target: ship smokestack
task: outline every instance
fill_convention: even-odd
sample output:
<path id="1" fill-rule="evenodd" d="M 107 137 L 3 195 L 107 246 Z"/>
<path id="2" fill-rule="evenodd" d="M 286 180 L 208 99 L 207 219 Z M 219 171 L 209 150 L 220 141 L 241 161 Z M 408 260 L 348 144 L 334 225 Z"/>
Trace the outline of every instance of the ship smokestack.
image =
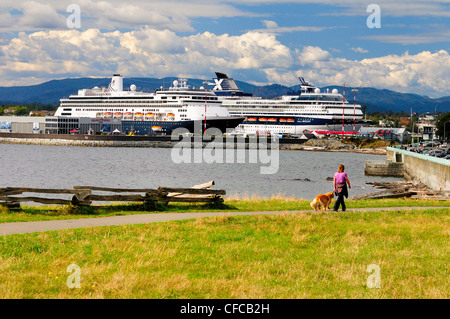
<path id="1" fill-rule="evenodd" d="M 123 91 L 123 77 L 119 74 L 114 74 L 112 77 L 111 82 L 109 85 L 109 90 L 115 92 L 119 92 Z"/>

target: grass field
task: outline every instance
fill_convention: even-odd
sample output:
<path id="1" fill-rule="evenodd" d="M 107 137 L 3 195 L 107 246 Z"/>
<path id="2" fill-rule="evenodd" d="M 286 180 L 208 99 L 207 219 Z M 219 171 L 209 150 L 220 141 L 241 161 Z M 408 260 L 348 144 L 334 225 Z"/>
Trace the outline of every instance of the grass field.
<path id="1" fill-rule="evenodd" d="M 6 236 L 0 237 L 0 297 L 5 298 L 268 298 L 448 298 L 450 290 L 448 262 L 449 258 L 448 248 L 450 228 L 449 209 L 402 210 L 385 212 L 365 211 L 323 214 L 311 214 L 307 213 L 207 218 L 152 224 L 103 227 Z M 348 202 L 348 207 L 405 206 L 442 206 L 445 202 L 414 201 L 414 203 L 398 200 Z M 273 210 L 274 202 L 248 199 L 248 201 L 226 202 L 225 210 L 235 206 L 241 210 Z M 66 270 L 73 263 L 80 267 L 80 288 L 69 288 L 67 282 L 70 275 Z M 306 209 L 309 201 L 277 200 L 280 210 Z M 368 288 L 368 278 L 374 274 L 367 272 L 369 264 L 379 267 L 380 288 Z M 45 213 L 16 212 L 25 216 Z M 125 214 L 131 211 L 124 210 L 116 213 Z M 180 207 L 170 205 L 174 211 Z"/>

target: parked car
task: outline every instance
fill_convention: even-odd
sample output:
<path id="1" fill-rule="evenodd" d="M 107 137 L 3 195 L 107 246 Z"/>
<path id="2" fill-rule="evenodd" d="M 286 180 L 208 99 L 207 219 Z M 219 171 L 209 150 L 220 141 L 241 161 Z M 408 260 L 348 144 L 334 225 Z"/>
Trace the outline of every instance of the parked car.
<path id="1" fill-rule="evenodd" d="M 428 152 L 426 152 L 428 153 L 424 155 L 437 156 L 439 154 L 443 153 L 442 152 L 438 150 L 432 150 Z"/>
<path id="2" fill-rule="evenodd" d="M 440 145 L 440 143 L 436 142 L 428 142 L 428 143 L 423 146 L 426 147 L 436 147 Z"/>
<path id="3" fill-rule="evenodd" d="M 443 158 L 449 160 L 450 160 L 450 155 L 447 155 Z"/>

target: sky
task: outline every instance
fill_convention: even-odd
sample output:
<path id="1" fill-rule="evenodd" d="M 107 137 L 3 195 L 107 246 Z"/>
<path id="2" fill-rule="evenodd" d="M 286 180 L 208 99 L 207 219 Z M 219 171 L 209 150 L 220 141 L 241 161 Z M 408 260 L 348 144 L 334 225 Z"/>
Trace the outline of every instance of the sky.
<path id="1" fill-rule="evenodd" d="M 56 79 L 87 77 L 108 77 L 118 72 L 125 77 L 156 77 L 179 76 L 209 80 L 215 77 L 214 72 L 223 72 L 235 79 L 259 85 L 278 84 L 290 86 L 298 84 L 298 77 L 302 77 L 320 87 L 345 84 L 352 87 L 372 87 L 435 97 L 450 96 L 450 1 L 418 0 L 401 1 L 391 0 L 279 0 L 209 0 L 157 0 L 128 2 L 115 0 L 95 1 L 91 0 L 41 1 L 2 0 L 0 7 L 0 86 L 32 85 Z"/>

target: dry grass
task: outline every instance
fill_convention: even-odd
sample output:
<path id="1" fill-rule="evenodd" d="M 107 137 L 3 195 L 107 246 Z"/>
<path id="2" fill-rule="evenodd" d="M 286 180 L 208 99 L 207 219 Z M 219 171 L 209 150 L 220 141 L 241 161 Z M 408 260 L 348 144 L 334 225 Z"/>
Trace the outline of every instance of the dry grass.
<path id="1" fill-rule="evenodd" d="M 412 212 L 367 212 L 314 215 L 310 214 L 294 214 L 239 216 L 225 216 L 155 224 L 106 227 L 5 236 L 0 243 L 0 293 L 3 298 L 250 298 L 449 298 L 448 265 L 449 214 L 447 210 L 425 210 Z M 381 270 L 381 288 L 368 289 L 366 268 L 371 264 L 378 264 Z M 66 284 L 69 274 L 65 271 L 71 263 L 81 266 L 81 288 L 69 289 Z"/>

